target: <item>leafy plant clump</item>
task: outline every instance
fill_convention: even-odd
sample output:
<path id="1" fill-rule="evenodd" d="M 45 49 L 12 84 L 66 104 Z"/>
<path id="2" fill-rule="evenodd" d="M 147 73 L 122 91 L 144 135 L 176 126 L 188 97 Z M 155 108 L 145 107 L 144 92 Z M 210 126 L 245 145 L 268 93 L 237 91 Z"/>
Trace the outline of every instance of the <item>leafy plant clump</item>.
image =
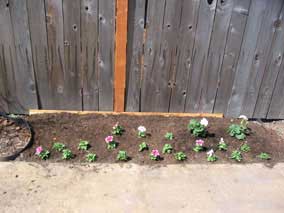
<path id="1" fill-rule="evenodd" d="M 90 153 L 86 155 L 86 160 L 91 163 L 91 162 L 95 162 L 97 159 L 97 155 L 93 153 Z"/>
<path id="2" fill-rule="evenodd" d="M 168 140 L 173 140 L 174 136 L 172 132 L 168 132 L 165 134 L 165 138 Z"/>
<path id="3" fill-rule="evenodd" d="M 49 158 L 50 154 L 51 153 L 47 150 L 45 150 L 40 146 L 36 148 L 36 153 L 34 153 L 40 157 L 38 158 L 41 158 L 43 160 L 47 160 Z"/>
<path id="4" fill-rule="evenodd" d="M 124 130 L 124 128 L 123 127 L 118 124 L 120 123 L 116 123 L 113 127 L 112 134 L 115 135 L 122 135 L 122 134 Z"/>
<path id="5" fill-rule="evenodd" d="M 228 146 L 225 142 L 223 138 L 221 138 L 218 145 L 218 149 L 221 151 L 227 151 L 228 147 Z"/>
<path id="6" fill-rule="evenodd" d="M 141 152 L 145 150 L 148 150 L 149 149 L 148 145 L 144 142 L 143 141 L 140 145 L 139 143 L 139 152 Z"/>
<path id="7" fill-rule="evenodd" d="M 155 149 L 151 151 L 150 155 L 150 159 L 156 161 L 161 159 L 160 156 L 159 151 L 156 149 Z"/>
<path id="8" fill-rule="evenodd" d="M 176 160 L 181 161 L 183 161 L 187 159 L 187 157 L 185 153 L 183 152 L 176 152 L 178 153 L 174 153 L 176 154 L 174 155 Z"/>
<path id="9" fill-rule="evenodd" d="M 82 140 L 81 140 L 78 146 L 78 150 L 84 150 L 84 151 L 88 150 L 90 146 L 88 141 Z"/>
<path id="10" fill-rule="evenodd" d="M 115 142 L 113 136 L 107 136 L 105 139 L 105 141 L 107 145 L 107 149 L 111 150 L 116 148 L 117 146 L 117 142 Z"/>
<path id="11" fill-rule="evenodd" d="M 172 153 L 173 148 L 172 147 L 170 144 L 165 144 L 162 151 L 165 155 L 165 153 L 169 154 Z"/>
<path id="12" fill-rule="evenodd" d="M 260 153 L 257 157 L 262 160 L 270 160 L 271 158 L 271 156 L 267 153 L 261 152 L 263 153 Z"/>
<path id="13" fill-rule="evenodd" d="M 241 151 L 244 152 L 249 152 L 251 149 L 249 145 L 245 143 L 246 144 L 243 144 L 240 148 Z"/>
<path id="14" fill-rule="evenodd" d="M 127 151 L 119 151 L 117 156 L 117 160 L 122 161 L 127 161 L 129 158 L 126 152 Z"/>
<path id="15" fill-rule="evenodd" d="M 239 162 L 242 161 L 243 158 L 241 152 L 237 150 L 233 151 L 231 155 L 231 159 L 232 159 Z"/>
<path id="16" fill-rule="evenodd" d="M 147 134 L 146 133 L 146 128 L 143 126 L 139 126 L 137 130 L 138 130 L 138 137 L 141 138 L 145 138 Z"/>
<path id="17" fill-rule="evenodd" d="M 193 151 L 197 152 L 201 152 L 201 151 L 205 150 L 204 143 L 205 142 L 201 139 L 197 140 L 196 139 L 195 145 L 193 149 Z"/>
<path id="18" fill-rule="evenodd" d="M 54 143 L 52 149 L 56 150 L 55 151 L 61 152 L 67 147 L 62 143 Z"/>
<path id="19" fill-rule="evenodd" d="M 207 161 L 210 162 L 214 162 L 218 160 L 218 158 L 215 154 L 213 149 L 211 149 L 211 150 L 207 152 Z"/>
<path id="20" fill-rule="evenodd" d="M 74 156 L 71 150 L 67 149 L 64 149 L 62 152 L 62 159 L 65 160 L 69 160 L 73 158 Z"/>
<path id="21" fill-rule="evenodd" d="M 242 115 L 241 117 L 240 115 L 241 120 L 240 124 L 231 124 L 228 129 L 228 131 L 229 135 L 238 139 L 239 140 L 244 140 L 249 133 L 249 130 L 247 126 L 248 125 L 248 121 L 247 117 Z"/>
<path id="22" fill-rule="evenodd" d="M 189 129 L 191 133 L 196 137 L 205 137 L 207 136 L 207 132 L 206 128 L 208 124 L 208 121 L 204 118 L 200 121 L 195 120 L 197 119 L 191 119 L 189 124 L 188 125 L 188 131 Z"/>

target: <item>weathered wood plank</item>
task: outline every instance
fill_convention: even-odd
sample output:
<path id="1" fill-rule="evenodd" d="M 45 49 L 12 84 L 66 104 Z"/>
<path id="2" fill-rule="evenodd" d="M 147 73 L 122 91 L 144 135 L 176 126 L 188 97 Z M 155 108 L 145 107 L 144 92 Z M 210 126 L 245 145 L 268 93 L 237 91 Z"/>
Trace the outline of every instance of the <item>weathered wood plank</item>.
<path id="1" fill-rule="evenodd" d="M 80 62 L 80 54 L 81 50 L 80 41 L 80 0 L 74 0 L 70 1 L 66 0 L 63 0 L 63 15 L 64 37 L 64 50 L 65 72 L 64 80 L 65 82 L 65 98 L 68 104 L 65 108 L 72 109 L 82 109 L 81 90 L 81 85 Z"/>
<path id="2" fill-rule="evenodd" d="M 258 36 L 258 39 L 255 51 L 255 56 L 251 67 L 249 71 L 250 73 L 246 92 L 245 97 L 242 108 L 241 113 L 246 115 L 249 117 L 253 117 L 253 115 L 256 104 L 259 91 L 263 77 L 266 65 L 268 61 L 269 54 L 271 47 L 275 31 L 274 21 L 278 19 L 283 4 L 283 0 L 274 0 L 269 2 L 265 10 L 265 14 L 261 25 L 261 29 Z"/>
<path id="3" fill-rule="evenodd" d="M 81 3 L 81 40 L 82 48 L 81 61 L 83 97 L 83 110 L 99 110 L 99 99 L 98 76 L 98 59 L 97 61 L 98 53 L 98 11 L 99 13 L 98 6 L 98 0 L 83 0 Z"/>
<path id="4" fill-rule="evenodd" d="M 218 0 L 215 15 L 213 28 L 211 36 L 211 40 L 209 49 L 207 62 L 204 69 L 202 78 L 200 83 L 202 83 L 202 91 L 201 96 L 200 111 L 205 112 L 213 112 L 213 109 L 217 91 L 220 72 L 221 67 L 223 62 L 223 58 L 226 44 L 229 26 L 232 14 L 233 7 L 234 1 L 232 0 L 222 0 L 224 1 Z"/>
<path id="5" fill-rule="evenodd" d="M 128 27 L 127 50 L 127 76 L 126 99 L 126 111 L 140 111 L 140 100 L 141 78 L 141 71 L 143 63 L 142 59 L 143 55 L 143 50 L 144 28 L 144 18 L 145 14 L 146 0 L 133 0 L 129 1 L 128 12 Z"/>
<path id="6" fill-rule="evenodd" d="M 98 64 L 99 72 L 99 110 L 107 110 L 105 111 L 113 110 L 113 89 L 114 55 L 114 46 L 115 24 L 115 0 L 105 0 L 103 1 L 99 1 L 99 54 L 98 58 L 99 58 Z"/>
<path id="7" fill-rule="evenodd" d="M 29 21 L 29 25 L 31 40 L 32 47 L 33 61 L 37 90 L 37 95 L 39 108 L 53 108 L 52 102 L 52 98 L 49 85 L 48 61 L 47 39 L 46 22 L 45 5 L 44 0 L 27 0 L 27 4 Z"/>
<path id="8" fill-rule="evenodd" d="M 0 112 L 9 112 L 8 99 L 7 101 L 8 97 L 7 90 L 8 86 L 6 82 L 7 82 L 7 77 L 5 65 L 4 52 L 4 48 L 3 44 L 0 43 Z M 1 16 L 1 12 L 2 12 L 0 8 L 0 18 Z"/>
<path id="9" fill-rule="evenodd" d="M 177 39 L 178 40 L 177 55 L 178 56 L 177 61 L 175 77 L 175 87 L 172 88 L 171 102 L 170 107 L 170 112 L 182 112 L 184 111 L 187 94 L 187 89 L 189 81 L 190 73 L 193 61 L 192 60 L 194 41 L 196 31 L 198 14 L 199 5 L 200 1 L 183 1 L 182 9 L 181 14 L 182 14 L 179 32 Z"/>
<path id="10" fill-rule="evenodd" d="M 213 24 L 216 8 L 217 0 L 213 0 L 210 5 L 209 3 L 210 1 L 205 0 L 201 0 L 200 5 L 197 25 L 193 55 L 192 71 L 191 73 L 190 82 L 188 86 L 186 105 L 185 110 L 187 112 L 196 112 L 200 110 L 200 101 L 202 90 L 202 84 L 201 80 L 204 72 L 208 57 L 208 53 Z"/>
<path id="11" fill-rule="evenodd" d="M 14 112 L 21 113 L 27 113 L 29 109 L 34 108 L 38 108 L 35 79 L 34 74 L 34 70 L 32 54 L 31 45 L 31 41 L 29 29 L 28 15 L 27 10 L 26 0 L 11 0 L 9 1 L 11 16 L 12 24 L 13 28 L 16 53 L 17 65 L 14 70 L 15 72 L 15 76 L 17 95 L 17 99 L 19 102 L 19 108 Z"/>
<path id="12" fill-rule="evenodd" d="M 243 37 L 247 21 L 249 6 L 250 8 L 250 0 L 234 0 L 234 7 L 232 13 L 230 24 L 230 28 L 228 33 L 226 46 L 225 49 L 223 61 L 222 65 L 220 69 L 221 70 L 218 89 L 217 90 L 217 94 L 214 106 L 214 112 L 222 112 L 226 113 L 228 104 L 230 97 L 232 89 L 234 79 L 237 65 L 240 51 Z"/>
<path id="13" fill-rule="evenodd" d="M 242 106 L 244 102 L 246 91 L 247 86 L 249 83 L 250 68 L 252 64 L 255 57 L 255 49 L 257 45 L 257 41 L 258 35 L 260 31 L 262 22 L 265 15 L 265 10 L 267 6 L 268 0 L 252 0 L 251 4 L 245 32 L 239 59 L 236 71 L 236 76 L 234 80 L 231 96 L 228 105 L 227 115 L 230 116 L 236 117 L 241 114 Z"/>
<path id="14" fill-rule="evenodd" d="M 284 39 L 283 41 L 284 35 L 284 7 L 283 5 L 281 13 L 278 19 L 273 21 L 274 26 L 276 29 L 275 34 L 272 45 L 268 60 L 267 66 L 266 66 L 260 89 L 258 95 L 257 101 L 253 117 L 258 118 L 265 118 L 268 112 L 271 100 L 273 101 L 271 105 L 271 110 L 272 108 L 271 114 L 275 113 L 274 105 L 274 101 L 282 100 L 280 97 L 272 100 L 272 96 L 276 83 L 277 77 L 280 71 L 281 65 L 283 63 L 284 51 Z M 276 94 L 279 94 L 276 89 Z M 267 118 L 273 118 L 272 116 Z M 276 118 L 278 117 L 273 117 Z"/>

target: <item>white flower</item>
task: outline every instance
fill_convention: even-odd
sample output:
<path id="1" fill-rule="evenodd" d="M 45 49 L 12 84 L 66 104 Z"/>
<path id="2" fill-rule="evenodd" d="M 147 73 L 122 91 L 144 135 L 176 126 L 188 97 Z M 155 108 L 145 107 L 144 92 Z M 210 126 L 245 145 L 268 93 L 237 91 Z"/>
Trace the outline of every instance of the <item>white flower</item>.
<path id="1" fill-rule="evenodd" d="M 143 126 L 139 126 L 138 129 L 139 132 L 146 132 L 146 128 Z"/>
<path id="2" fill-rule="evenodd" d="M 200 124 L 201 124 L 206 127 L 207 127 L 209 122 L 208 121 L 206 118 L 202 118 L 204 119 L 201 119 Z"/>
<path id="3" fill-rule="evenodd" d="M 220 143 L 221 144 L 225 143 L 223 138 L 220 138 L 219 144 Z"/>
<path id="4" fill-rule="evenodd" d="M 239 118 L 247 121 L 248 120 L 247 116 L 243 115 L 240 115 Z"/>
<path id="5" fill-rule="evenodd" d="M 211 150 L 207 152 L 207 155 L 210 157 L 214 155 L 214 150 L 212 148 Z"/>

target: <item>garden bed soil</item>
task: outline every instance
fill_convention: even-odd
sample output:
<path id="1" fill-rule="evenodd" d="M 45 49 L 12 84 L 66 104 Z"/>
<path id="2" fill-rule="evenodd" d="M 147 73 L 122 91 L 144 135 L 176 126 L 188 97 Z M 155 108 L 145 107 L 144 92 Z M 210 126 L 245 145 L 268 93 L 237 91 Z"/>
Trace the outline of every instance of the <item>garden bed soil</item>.
<path id="1" fill-rule="evenodd" d="M 191 118 L 187 117 L 140 116 L 118 115 L 101 115 L 95 114 L 81 115 L 62 113 L 60 114 L 45 114 L 28 116 L 27 119 L 33 129 L 34 135 L 34 140 L 32 146 L 21 154 L 18 160 L 31 161 L 41 161 L 35 154 L 36 147 L 41 146 L 46 149 L 50 150 L 51 154 L 47 162 L 65 162 L 67 161 L 61 159 L 61 153 L 52 150 L 53 142 L 59 142 L 64 143 L 75 154 L 75 158 L 68 161 L 69 162 L 86 162 L 85 157 L 87 151 L 79 151 L 77 148 L 80 140 L 89 140 L 91 147 L 87 152 L 96 153 L 98 158 L 96 162 L 103 163 L 113 163 L 117 162 L 116 158 L 119 150 L 125 150 L 130 157 L 130 162 L 140 164 L 168 164 L 181 163 L 176 161 L 173 154 L 161 154 L 163 160 L 159 161 L 153 161 L 148 157 L 151 149 L 157 149 L 162 153 L 163 144 L 168 143 L 172 145 L 175 152 L 183 151 L 187 154 L 187 159 L 184 163 L 208 163 L 206 157 L 206 152 L 196 153 L 192 151 L 196 138 L 187 130 L 187 126 Z M 284 161 L 284 144 L 282 140 L 273 130 L 267 129 L 258 123 L 250 122 L 249 125 L 251 132 L 246 141 L 251 146 L 251 151 L 247 153 L 243 153 L 243 163 L 265 162 L 269 165 Z M 208 130 L 211 135 L 204 139 L 206 148 L 217 150 L 217 144 L 222 136 L 228 145 L 228 151 L 215 151 L 218 158 L 217 163 L 235 163 L 230 157 L 232 151 L 239 148 L 244 143 L 228 135 L 227 130 L 228 126 L 233 123 L 239 123 L 238 119 L 233 120 L 229 119 L 208 118 L 209 122 Z M 105 137 L 111 134 L 112 126 L 117 122 L 126 129 L 122 136 L 115 136 L 115 140 L 119 143 L 117 149 L 113 150 L 106 149 Z M 137 127 L 141 125 L 145 126 L 150 135 L 143 139 L 137 137 Z M 262 152 L 270 153 L 272 159 L 268 161 L 262 161 L 255 157 Z M 150 149 L 149 151 L 138 152 L 138 147 L 140 143 L 145 141 L 149 145 Z M 174 139 L 170 141 L 164 138 L 165 132 L 172 132 L 174 135 Z"/>

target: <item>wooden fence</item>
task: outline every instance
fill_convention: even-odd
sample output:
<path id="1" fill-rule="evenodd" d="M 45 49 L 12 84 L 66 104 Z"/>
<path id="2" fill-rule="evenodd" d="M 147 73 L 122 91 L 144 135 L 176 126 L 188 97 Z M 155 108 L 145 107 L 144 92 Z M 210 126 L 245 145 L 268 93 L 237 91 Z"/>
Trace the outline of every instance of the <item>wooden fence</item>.
<path id="1" fill-rule="evenodd" d="M 284 118 L 284 64 L 283 60 L 284 50 L 284 0 L 104 0 L 0 0 L 0 110 L 15 113 L 25 113 L 29 109 L 101 110 L 106 111 L 116 110 L 137 111 L 184 112 L 222 112 L 226 115 L 234 117 L 244 114 L 257 118 Z M 128 4 L 128 16 L 125 16 Z M 127 53 L 125 50 L 127 36 Z"/>

